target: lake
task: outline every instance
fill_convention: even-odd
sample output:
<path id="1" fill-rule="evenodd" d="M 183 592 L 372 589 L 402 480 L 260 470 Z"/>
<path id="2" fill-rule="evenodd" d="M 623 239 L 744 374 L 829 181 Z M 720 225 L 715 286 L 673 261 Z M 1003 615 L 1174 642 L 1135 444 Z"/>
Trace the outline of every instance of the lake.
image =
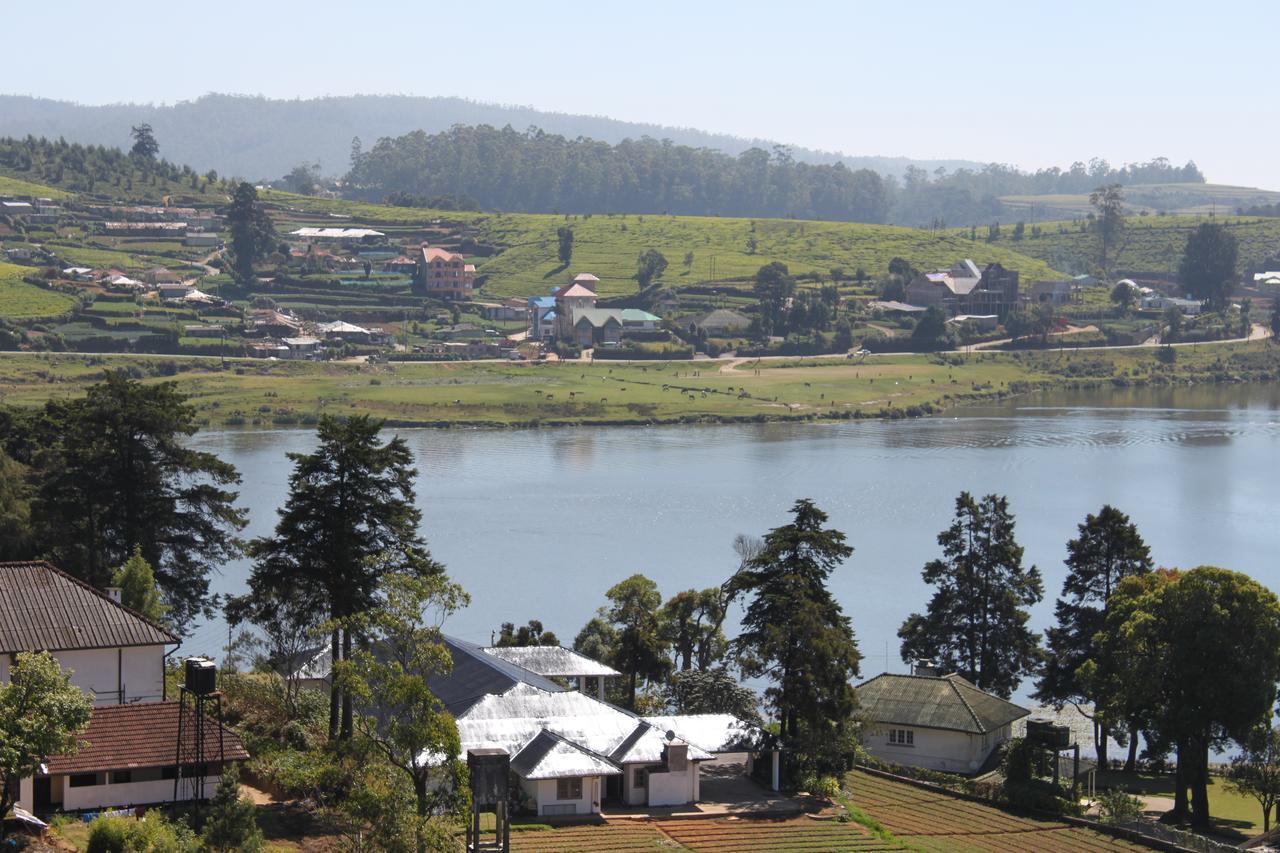
<path id="1" fill-rule="evenodd" d="M 857 550 L 833 578 L 831 587 L 853 621 L 865 658 L 862 674 L 907 670 L 897 653 L 896 630 L 909 613 L 925 608 L 930 592 L 919 577 L 923 564 L 939 554 L 935 536 L 950 523 L 959 491 L 1008 495 L 1027 563 L 1041 567 L 1047 598 L 1032 611 L 1036 630 L 1049 626 L 1064 574 L 1065 544 L 1085 515 L 1110 502 L 1132 516 L 1159 566 L 1190 567 L 1207 563 L 1242 570 L 1280 591 L 1276 473 L 1280 471 L 1280 386 L 1258 385 L 1034 395 L 914 421 L 683 427 L 564 428 L 529 431 L 400 430 L 418 459 L 417 491 L 430 551 L 472 595 L 472 606 L 449 620 L 446 631 L 483 644 L 502 621 L 542 620 L 566 645 L 600 605 L 609 586 L 637 571 L 656 580 L 665 598 L 680 590 L 720 584 L 735 570 L 732 541 L 739 532 L 758 535 L 786 522 L 794 499 L 812 497 Z M 313 449 L 314 435 L 306 430 L 200 432 L 194 443 L 234 464 L 242 474 L 241 503 L 249 509 L 248 537 L 270 533 L 287 492 L 288 452 Z M 198 627 L 182 652 L 218 655 L 227 638 L 225 624 Z M 242 592 L 248 562 L 228 565 L 213 585 L 218 592 Z"/>

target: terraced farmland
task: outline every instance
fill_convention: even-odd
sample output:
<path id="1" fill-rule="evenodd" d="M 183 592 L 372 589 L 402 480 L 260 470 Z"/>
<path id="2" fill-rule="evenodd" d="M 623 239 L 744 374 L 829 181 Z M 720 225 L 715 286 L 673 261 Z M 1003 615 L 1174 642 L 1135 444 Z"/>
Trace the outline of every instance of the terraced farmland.
<path id="1" fill-rule="evenodd" d="M 650 824 L 632 821 L 616 823 L 571 825 L 548 830 L 511 832 L 511 849 L 517 853 L 595 853 L 634 853 L 682 849 Z"/>
<path id="2" fill-rule="evenodd" d="M 658 824 L 663 832 L 685 848 L 696 853 L 736 853 L 740 851 L 776 851 L 780 853 L 861 853 L 865 851 L 883 851 L 902 850 L 902 846 L 874 837 L 858 824 L 800 817 L 789 819 L 771 819 L 759 818 L 663 821 Z"/>
<path id="3" fill-rule="evenodd" d="M 969 853 L 1009 853 L 1034 850 L 1043 853 L 1114 853 L 1147 849 L 1137 845 L 1085 828 L 1058 821 L 1019 816 L 988 805 L 965 800 L 876 776 L 855 772 L 846 777 L 846 787 L 851 790 L 851 802 L 882 824 L 896 837 L 911 847 L 926 851 Z"/>

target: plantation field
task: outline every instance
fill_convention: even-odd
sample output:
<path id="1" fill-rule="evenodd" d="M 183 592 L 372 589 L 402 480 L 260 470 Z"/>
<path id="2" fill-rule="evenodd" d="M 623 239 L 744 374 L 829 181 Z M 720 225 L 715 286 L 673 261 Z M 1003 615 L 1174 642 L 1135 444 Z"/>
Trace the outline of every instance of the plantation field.
<path id="1" fill-rule="evenodd" d="M 1280 200 L 1280 192 L 1222 184 L 1179 183 L 1129 185 L 1124 188 L 1126 208 L 1135 214 L 1142 212 L 1153 214 L 1162 209 L 1166 214 L 1189 215 L 1232 215 L 1237 208 L 1260 204 L 1273 204 Z M 1034 211 L 1042 214 L 1085 217 L 1092 211 L 1088 193 L 1075 194 L 1015 195 L 1001 197 L 1000 201 L 1019 213 Z"/>
<path id="2" fill-rule="evenodd" d="M 41 184 L 0 174 L 0 195 L 14 195 L 61 199 L 70 197 L 71 193 Z"/>
<path id="3" fill-rule="evenodd" d="M 1203 221 L 1224 222 L 1239 243 L 1239 262 L 1242 269 L 1258 265 L 1268 258 L 1280 254 L 1280 218 L 1223 216 L 1212 219 L 1197 216 L 1129 217 L 1127 230 L 1110 265 L 1116 270 L 1176 273 L 1188 237 Z M 1010 243 L 1021 253 L 1037 258 L 1056 269 L 1071 273 L 1091 272 L 1097 263 L 1097 234 L 1080 232 L 1074 223 L 1064 222 L 1039 223 L 1042 233 L 1037 237 L 1031 237 L 1029 229 L 1024 240 Z"/>
<path id="4" fill-rule="evenodd" d="M 572 216 L 443 212 L 301 197 L 271 191 L 263 197 L 278 204 L 314 212 L 341 213 L 353 217 L 342 225 L 427 224 L 440 220 L 458 224 L 480 241 L 508 247 L 496 256 L 474 258 L 478 273 L 488 276 L 482 291 L 489 297 L 539 295 L 567 281 L 576 272 L 590 271 L 601 278 L 600 295 L 613 296 L 636 292 L 636 258 L 649 247 L 660 251 L 670 263 L 661 280 L 671 286 L 751 276 L 762 266 L 774 260 L 786 263 L 793 274 L 815 272 L 827 276 L 832 268 L 842 267 L 849 276 L 859 267 L 871 275 L 882 275 L 893 257 L 903 257 L 919 268 L 946 266 L 967 256 L 982 264 L 995 261 L 1020 271 L 1024 280 L 1056 277 L 1048 264 L 1018 253 L 1011 245 L 974 242 L 956 232 L 932 233 L 916 229 L 855 223 L 651 215 L 612 215 Z M 575 231 L 572 263 L 565 269 L 557 259 L 557 229 L 567 225 Z M 685 253 L 693 253 L 692 264 L 684 265 Z"/>
<path id="5" fill-rule="evenodd" d="M 871 356 L 864 363 L 838 359 L 778 359 L 761 361 L 577 362 L 518 364 L 503 362 L 379 363 L 235 361 L 228 371 L 220 371 L 218 359 L 172 357 L 0 354 L 0 396 L 15 406 L 37 406 L 50 399 L 81 394 L 109 368 L 125 368 L 157 381 L 172 380 L 191 400 L 206 425 L 289 426 L 312 423 L 322 414 L 370 413 L 395 425 L 452 426 L 543 426 L 567 424 L 636 424 L 896 417 L 1026 388 L 1086 383 L 1097 384 L 1280 378 L 1280 348 L 1260 342 L 1179 348 L 1176 365 L 1161 365 L 1155 348 L 1095 352 L 982 353 L 945 359 L 923 355 Z"/>
<path id="6" fill-rule="evenodd" d="M 860 853 L 864 851 L 887 851 L 904 849 L 901 845 L 877 838 L 856 823 L 841 823 L 831 819 L 822 820 L 800 817 L 788 819 L 757 818 L 705 820 L 687 819 L 663 821 L 657 824 L 664 833 L 685 849 L 699 853 L 736 853 L 740 851 L 776 851 L 780 853 Z"/>
<path id="7" fill-rule="evenodd" d="M 1148 849 L 1092 830 L 1058 821 L 1019 816 L 985 804 L 973 802 L 860 772 L 853 772 L 846 777 L 845 788 L 853 804 L 878 821 L 899 840 L 913 849 L 941 853 L 1009 853 L 1034 850 L 1040 853 L 1115 853 Z"/>
<path id="8" fill-rule="evenodd" d="M 74 307 L 75 300 L 64 294 L 48 290 L 26 282 L 21 279 L 32 272 L 32 268 L 0 262 L 0 317 L 18 319 L 59 315 Z"/>

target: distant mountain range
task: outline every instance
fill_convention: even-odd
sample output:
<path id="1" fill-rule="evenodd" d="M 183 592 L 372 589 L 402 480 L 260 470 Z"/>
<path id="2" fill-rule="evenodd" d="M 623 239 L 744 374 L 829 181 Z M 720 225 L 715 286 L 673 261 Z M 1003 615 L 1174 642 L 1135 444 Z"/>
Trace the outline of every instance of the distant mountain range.
<path id="1" fill-rule="evenodd" d="M 169 161 L 252 180 L 278 179 L 301 162 L 320 162 L 322 174 L 338 177 L 349 170 L 352 138 L 359 136 L 367 149 L 381 137 L 395 137 L 418 129 L 434 134 L 458 124 L 510 126 L 521 131 L 531 126 L 572 139 L 581 136 L 611 143 L 647 136 L 689 146 L 715 149 L 735 155 L 755 146 L 770 150 L 778 141 L 746 138 L 691 129 L 622 121 L 603 117 L 542 111 L 528 107 L 487 104 L 454 97 L 432 97 L 367 95 L 296 100 L 275 100 L 262 97 L 214 94 L 168 106 L 129 104 L 94 106 L 24 96 L 0 95 L 0 137 L 41 136 L 83 143 L 129 148 L 131 126 L 148 122 L 153 128 L 163 156 Z M 904 157 L 854 156 L 789 146 L 795 160 L 816 164 L 842 162 L 851 169 L 870 169 L 885 175 L 902 176 L 910 165 L 932 172 L 936 169 L 981 168 L 981 163 L 961 160 L 914 160 Z"/>

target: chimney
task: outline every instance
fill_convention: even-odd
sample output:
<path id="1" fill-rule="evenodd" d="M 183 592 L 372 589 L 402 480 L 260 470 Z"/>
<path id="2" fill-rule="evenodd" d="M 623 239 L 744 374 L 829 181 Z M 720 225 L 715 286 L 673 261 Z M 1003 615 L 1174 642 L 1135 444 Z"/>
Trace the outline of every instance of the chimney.
<path id="1" fill-rule="evenodd" d="M 122 589 L 119 587 L 106 587 L 105 590 L 106 595 L 114 602 L 118 604 L 122 604 Z"/>

